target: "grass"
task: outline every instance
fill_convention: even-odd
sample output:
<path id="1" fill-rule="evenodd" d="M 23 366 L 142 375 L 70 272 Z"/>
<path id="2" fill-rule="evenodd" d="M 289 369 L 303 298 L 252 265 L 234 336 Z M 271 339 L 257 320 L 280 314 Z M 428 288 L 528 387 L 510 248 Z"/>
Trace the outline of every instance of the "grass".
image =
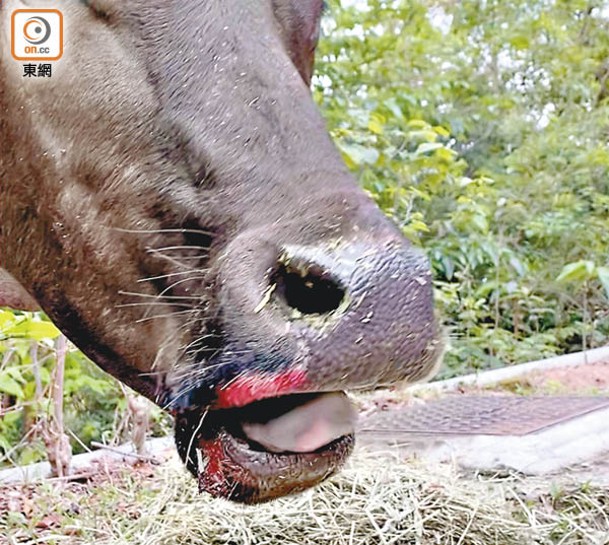
<path id="1" fill-rule="evenodd" d="M 589 545 L 609 545 L 609 491 L 569 481 L 566 477 L 555 480 L 526 479 L 516 475 L 495 476 L 461 475 L 450 465 L 426 467 L 414 461 L 408 462 L 359 452 L 341 474 L 313 491 L 253 508 L 234 505 L 197 494 L 195 483 L 176 462 L 157 467 L 144 465 L 138 467 L 118 466 L 101 468 L 87 483 L 63 483 L 48 481 L 41 484 L 0 489 L 0 544 L 52 544 L 231 545 L 309 545 L 322 543 L 332 545 L 387 545 L 394 544 L 433 545 L 528 545 L 532 544 Z"/>

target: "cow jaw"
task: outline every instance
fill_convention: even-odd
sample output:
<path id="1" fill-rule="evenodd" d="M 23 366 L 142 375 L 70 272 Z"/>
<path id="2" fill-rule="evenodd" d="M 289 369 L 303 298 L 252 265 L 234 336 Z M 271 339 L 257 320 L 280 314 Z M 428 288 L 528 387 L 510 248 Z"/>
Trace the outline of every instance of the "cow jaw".
<path id="1" fill-rule="evenodd" d="M 192 414 L 182 414 L 178 419 L 177 436 L 178 448 L 191 470 L 198 475 L 200 490 L 216 496 L 244 503 L 258 503 L 304 490 L 320 482 L 340 469 L 354 444 L 355 412 L 345 393 L 335 393 L 291 395 L 259 401 L 238 409 L 209 410 L 199 415 L 198 419 Z"/>

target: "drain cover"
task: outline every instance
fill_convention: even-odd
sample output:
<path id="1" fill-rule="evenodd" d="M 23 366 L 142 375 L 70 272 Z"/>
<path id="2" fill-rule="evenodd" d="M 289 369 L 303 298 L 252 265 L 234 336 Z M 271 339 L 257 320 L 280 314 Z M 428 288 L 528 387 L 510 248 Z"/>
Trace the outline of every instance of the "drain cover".
<path id="1" fill-rule="evenodd" d="M 609 397 L 527 397 L 505 396 L 452 396 L 420 405 L 376 413 L 364 418 L 360 425 L 360 432 L 365 434 L 452 435 L 479 435 L 518 436 L 527 435 L 600 409 L 609 407 Z"/>

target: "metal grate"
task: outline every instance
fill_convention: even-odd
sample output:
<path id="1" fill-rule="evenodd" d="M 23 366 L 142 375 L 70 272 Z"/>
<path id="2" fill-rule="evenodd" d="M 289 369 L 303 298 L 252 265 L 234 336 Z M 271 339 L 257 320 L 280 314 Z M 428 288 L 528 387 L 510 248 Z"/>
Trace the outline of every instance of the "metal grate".
<path id="1" fill-rule="evenodd" d="M 527 435 L 600 409 L 609 408 L 609 397 L 527 397 L 505 396 L 452 396 L 415 406 L 375 413 L 364 418 L 360 424 L 360 433 L 369 434 L 450 435 L 496 435 L 500 436 L 513 435 Z"/>

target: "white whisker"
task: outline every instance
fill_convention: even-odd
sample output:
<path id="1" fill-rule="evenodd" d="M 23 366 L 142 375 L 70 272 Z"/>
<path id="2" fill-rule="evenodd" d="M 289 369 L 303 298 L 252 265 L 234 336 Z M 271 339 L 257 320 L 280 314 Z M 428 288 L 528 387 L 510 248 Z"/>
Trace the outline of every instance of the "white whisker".
<path id="1" fill-rule="evenodd" d="M 133 292 L 119 291 L 120 296 L 121 295 L 145 298 L 153 299 L 157 299 L 162 298 L 171 301 L 178 300 L 188 300 L 199 299 L 199 297 L 193 296 L 170 296 L 154 294 L 149 294 Z"/>
<path id="2" fill-rule="evenodd" d="M 136 282 L 140 283 L 158 280 L 161 280 L 175 276 L 179 276 L 192 274 L 206 271 L 209 269 L 191 269 L 193 270 L 170 273 L 163 275 L 145 278 L 139 280 Z"/>
<path id="3" fill-rule="evenodd" d="M 205 278 L 203 277 L 191 277 L 183 279 L 177 281 L 164 289 L 163 291 L 159 293 L 157 297 L 160 298 L 165 297 L 165 293 L 166 293 L 170 291 L 176 287 L 182 284 L 190 281 L 199 279 L 203 280 Z M 148 317 L 148 312 L 147 311 L 144 315 L 144 319 Z"/>
<path id="4" fill-rule="evenodd" d="M 173 246 L 169 246 L 160 248 L 148 248 L 147 251 L 161 252 L 165 251 L 176 250 L 197 250 L 208 249 L 201 246 L 187 245 L 177 245 Z"/>
<path id="5" fill-rule="evenodd" d="M 194 462 L 190 457 L 190 453 L 195 439 L 203 424 L 203 422 L 209 411 L 205 411 L 201 417 L 196 429 L 193 432 L 186 453 L 187 457 L 191 462 L 194 466 Z"/>
<path id="6" fill-rule="evenodd" d="M 115 306 L 115 308 L 143 307 L 149 308 L 154 307 L 165 307 L 188 308 L 192 308 L 194 305 L 184 303 L 164 302 L 148 302 L 130 303 L 120 304 Z"/>
<path id="7" fill-rule="evenodd" d="M 191 309 L 189 310 L 185 310 L 167 314 L 151 316 L 139 319 L 134 323 L 142 323 L 153 320 L 158 319 L 162 319 L 169 318 L 180 315 L 197 313 L 201 311 L 198 309 Z"/>
<path id="8" fill-rule="evenodd" d="M 197 272 L 197 269 L 191 267 L 171 257 L 161 253 L 156 253 L 157 257 L 158 257 L 167 261 L 178 267 L 182 268 L 186 268 L 191 272 Z"/>
<path id="9" fill-rule="evenodd" d="M 198 234 L 202 234 L 208 236 L 213 236 L 213 233 L 208 231 L 197 229 L 185 229 L 181 228 L 173 229 L 162 229 L 140 230 L 135 230 L 120 228 L 112 227 L 111 229 L 119 232 L 135 234 Z"/>

